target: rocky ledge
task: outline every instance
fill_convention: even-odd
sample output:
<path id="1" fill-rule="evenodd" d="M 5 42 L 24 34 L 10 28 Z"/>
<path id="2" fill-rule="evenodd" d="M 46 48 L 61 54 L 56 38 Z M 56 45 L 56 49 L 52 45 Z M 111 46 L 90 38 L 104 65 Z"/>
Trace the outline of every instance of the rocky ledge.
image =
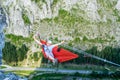
<path id="1" fill-rule="evenodd" d="M 13 73 L 6 73 L 8 74 L 4 73 L 6 72 L 0 71 L 0 80 L 29 80 L 27 78 L 23 77 L 21 77 Z"/>

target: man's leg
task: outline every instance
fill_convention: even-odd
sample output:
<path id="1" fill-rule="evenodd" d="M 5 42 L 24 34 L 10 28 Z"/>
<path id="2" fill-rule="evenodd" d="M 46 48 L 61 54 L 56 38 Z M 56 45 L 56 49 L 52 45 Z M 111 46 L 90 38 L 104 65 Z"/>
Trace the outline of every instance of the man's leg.
<path id="1" fill-rule="evenodd" d="M 58 60 L 54 58 L 53 62 L 53 66 L 54 65 L 58 64 Z"/>
<path id="2" fill-rule="evenodd" d="M 54 56 L 50 56 L 48 57 L 52 60 L 53 64 L 54 65 L 58 63 L 58 60 L 53 57 Z"/>

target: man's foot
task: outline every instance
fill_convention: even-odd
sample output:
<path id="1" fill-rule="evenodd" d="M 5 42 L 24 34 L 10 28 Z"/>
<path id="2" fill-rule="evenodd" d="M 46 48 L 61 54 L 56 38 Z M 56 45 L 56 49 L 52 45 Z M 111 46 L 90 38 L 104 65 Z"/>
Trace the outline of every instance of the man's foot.
<path id="1" fill-rule="evenodd" d="M 57 64 L 58 62 L 58 60 L 56 59 L 53 60 L 53 65 Z"/>

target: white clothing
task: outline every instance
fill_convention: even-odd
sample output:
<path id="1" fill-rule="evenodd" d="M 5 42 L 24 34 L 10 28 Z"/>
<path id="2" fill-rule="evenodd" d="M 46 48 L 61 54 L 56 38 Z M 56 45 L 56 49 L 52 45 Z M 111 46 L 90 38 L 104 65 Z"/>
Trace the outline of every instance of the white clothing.
<path id="1" fill-rule="evenodd" d="M 47 57 L 53 60 L 55 59 L 53 54 L 52 51 L 54 47 L 54 45 L 46 46 L 48 45 L 43 45 L 43 48 L 45 52 Z"/>

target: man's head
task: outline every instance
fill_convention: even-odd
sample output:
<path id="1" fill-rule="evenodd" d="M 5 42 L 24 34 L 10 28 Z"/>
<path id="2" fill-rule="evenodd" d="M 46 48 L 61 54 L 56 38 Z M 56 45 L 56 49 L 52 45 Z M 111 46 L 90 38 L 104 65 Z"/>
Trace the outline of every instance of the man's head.
<path id="1" fill-rule="evenodd" d="M 47 45 L 51 45 L 52 43 L 52 41 L 51 40 L 47 40 Z"/>

